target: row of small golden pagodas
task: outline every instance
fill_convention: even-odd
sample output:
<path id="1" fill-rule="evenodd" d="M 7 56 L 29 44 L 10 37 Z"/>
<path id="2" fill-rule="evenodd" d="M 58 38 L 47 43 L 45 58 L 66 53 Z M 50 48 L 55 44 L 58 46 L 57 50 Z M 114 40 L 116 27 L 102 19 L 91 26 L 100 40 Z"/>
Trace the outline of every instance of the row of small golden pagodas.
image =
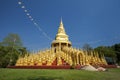
<path id="1" fill-rule="evenodd" d="M 64 65 L 71 65 L 69 66 L 75 65 L 73 66 L 80 65 L 107 65 L 107 63 L 104 57 L 104 55 L 99 55 L 97 52 L 93 51 L 89 52 L 78 49 L 70 47 L 63 47 L 61 51 L 57 51 L 57 49 L 55 54 L 54 49 L 54 48 L 47 49 L 43 51 L 38 51 L 38 52 L 27 55 L 24 56 L 26 57 L 19 57 L 19 58 L 16 63 L 16 66 L 40 66 L 44 65 L 49 66 L 55 65 L 59 66 Z"/>

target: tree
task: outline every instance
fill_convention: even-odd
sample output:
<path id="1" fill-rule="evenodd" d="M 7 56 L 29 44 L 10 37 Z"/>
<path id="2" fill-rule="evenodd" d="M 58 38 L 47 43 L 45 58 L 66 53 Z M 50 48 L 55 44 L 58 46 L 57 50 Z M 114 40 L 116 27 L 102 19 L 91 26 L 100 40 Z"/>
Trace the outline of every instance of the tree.
<path id="1" fill-rule="evenodd" d="M 28 52 L 26 48 L 24 47 L 22 48 L 19 49 L 19 50 L 21 57 L 24 57 L 27 53 Z"/>
<path id="2" fill-rule="evenodd" d="M 117 57 L 116 56 L 117 60 L 117 64 L 118 62 L 120 65 L 120 44 L 116 44 L 111 47 L 114 49 L 114 50 Z"/>
<path id="3" fill-rule="evenodd" d="M 18 52 L 18 50 L 14 48 L 12 49 L 12 47 L 0 46 L 0 67 L 5 67 L 9 65 L 14 65 L 16 63 L 16 61 L 17 60 L 20 53 Z M 11 50 L 12 49 L 12 50 Z M 11 60 L 11 61 L 10 61 Z"/>
<path id="4" fill-rule="evenodd" d="M 116 60 L 116 56 L 115 52 L 112 47 L 106 46 L 100 46 L 94 49 L 96 51 L 101 55 L 102 54 L 103 55 L 104 54 L 106 59 L 109 65 L 110 64 L 115 64 Z"/>
<path id="5" fill-rule="evenodd" d="M 2 42 L 1 41 L 2 46 L 8 46 L 17 48 L 22 47 L 22 43 L 20 38 L 19 35 L 11 33 L 9 34 L 7 34 L 9 35 L 5 37 Z"/>
<path id="6" fill-rule="evenodd" d="M 1 43 L 0 41 L 0 67 L 5 67 L 9 65 L 15 65 L 15 64 L 17 60 L 19 55 L 20 55 L 21 51 L 18 49 L 24 49 L 25 52 L 25 49 L 27 53 L 27 50 L 22 47 L 22 42 L 19 36 L 20 35 L 14 34 L 7 34 L 9 35 L 5 37 Z"/>
<path id="7" fill-rule="evenodd" d="M 110 57 L 115 58 L 116 56 L 115 52 L 114 52 L 113 48 L 104 46 L 100 46 L 94 49 L 94 50 L 101 54 L 103 54 L 107 57 Z"/>
<path id="8" fill-rule="evenodd" d="M 87 51 L 88 53 L 88 54 L 94 49 L 88 44 L 84 44 L 83 46 L 83 50 Z"/>

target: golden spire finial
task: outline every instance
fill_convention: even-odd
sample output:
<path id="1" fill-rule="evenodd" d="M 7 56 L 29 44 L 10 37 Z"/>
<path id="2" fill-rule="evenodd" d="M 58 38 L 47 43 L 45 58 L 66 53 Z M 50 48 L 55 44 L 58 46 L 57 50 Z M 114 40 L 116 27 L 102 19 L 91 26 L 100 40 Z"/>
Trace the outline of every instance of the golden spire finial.
<path id="1" fill-rule="evenodd" d="M 63 24 L 62 20 L 62 16 L 61 15 L 61 20 L 60 24 Z"/>
<path id="2" fill-rule="evenodd" d="M 56 35 L 55 39 L 52 43 L 52 45 L 53 45 L 60 42 L 61 44 L 63 42 L 68 44 L 71 45 L 71 41 L 70 43 L 68 36 L 65 31 L 64 26 L 62 20 L 62 16 L 61 19 L 60 24 L 58 30 L 58 31 Z"/>
<path id="3" fill-rule="evenodd" d="M 60 25 L 59 24 L 58 34 L 62 34 L 66 35 L 66 33 L 64 27 L 62 20 L 62 16 L 61 18 Z"/>

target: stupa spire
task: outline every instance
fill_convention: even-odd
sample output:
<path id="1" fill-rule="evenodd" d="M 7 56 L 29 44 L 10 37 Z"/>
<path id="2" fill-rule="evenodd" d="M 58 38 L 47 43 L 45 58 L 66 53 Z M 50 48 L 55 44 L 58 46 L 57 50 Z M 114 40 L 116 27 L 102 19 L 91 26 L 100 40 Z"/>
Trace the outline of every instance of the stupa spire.
<path id="1" fill-rule="evenodd" d="M 62 19 L 62 17 L 60 23 L 57 34 L 56 35 L 55 39 L 52 43 L 52 46 L 56 46 L 57 43 L 58 45 L 58 43 L 62 45 L 62 43 L 67 45 L 71 46 L 71 41 L 70 43 L 69 38 L 65 31 Z"/>
<path id="2" fill-rule="evenodd" d="M 57 35 L 58 34 L 62 34 L 66 35 L 66 33 L 64 27 L 62 20 L 62 17 L 61 19 L 59 27 Z"/>
<path id="3" fill-rule="evenodd" d="M 61 18 L 61 20 L 60 24 L 63 24 L 62 20 L 62 16 Z"/>

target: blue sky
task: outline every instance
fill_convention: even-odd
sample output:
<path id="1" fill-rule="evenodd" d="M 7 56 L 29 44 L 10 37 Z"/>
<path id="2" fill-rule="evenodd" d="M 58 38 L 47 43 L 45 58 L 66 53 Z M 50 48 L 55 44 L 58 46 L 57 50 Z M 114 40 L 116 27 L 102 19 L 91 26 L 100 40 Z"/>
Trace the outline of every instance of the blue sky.
<path id="1" fill-rule="evenodd" d="M 63 21 L 66 32 L 69 36 L 69 38 L 72 43 L 73 47 L 81 48 L 84 44 L 88 43 L 89 44 L 93 47 L 104 45 L 106 46 L 115 44 L 116 43 L 120 43 L 120 0 L 0 0 L 0 42 L 6 36 L 10 33 L 14 33 L 18 34 L 21 38 L 24 45 L 26 47 L 30 50 L 36 50 L 48 48 L 50 47 L 52 41 L 54 39 L 58 29 L 61 17 L 62 16 Z M 31 14 L 30 15 L 34 20 L 34 22 L 31 21 L 26 14 L 27 13 Z M 39 29 L 38 29 L 34 23 L 37 23 Z M 18 2 L 22 2 L 22 4 L 18 4 Z M 28 10 L 25 13 L 24 10 Z M 49 36 L 52 40 L 49 39 L 48 38 Z M 21 8 L 23 6 L 26 8 Z M 43 30 L 41 32 L 40 28 L 41 29 Z M 45 36 L 47 33 L 47 37 Z"/>

